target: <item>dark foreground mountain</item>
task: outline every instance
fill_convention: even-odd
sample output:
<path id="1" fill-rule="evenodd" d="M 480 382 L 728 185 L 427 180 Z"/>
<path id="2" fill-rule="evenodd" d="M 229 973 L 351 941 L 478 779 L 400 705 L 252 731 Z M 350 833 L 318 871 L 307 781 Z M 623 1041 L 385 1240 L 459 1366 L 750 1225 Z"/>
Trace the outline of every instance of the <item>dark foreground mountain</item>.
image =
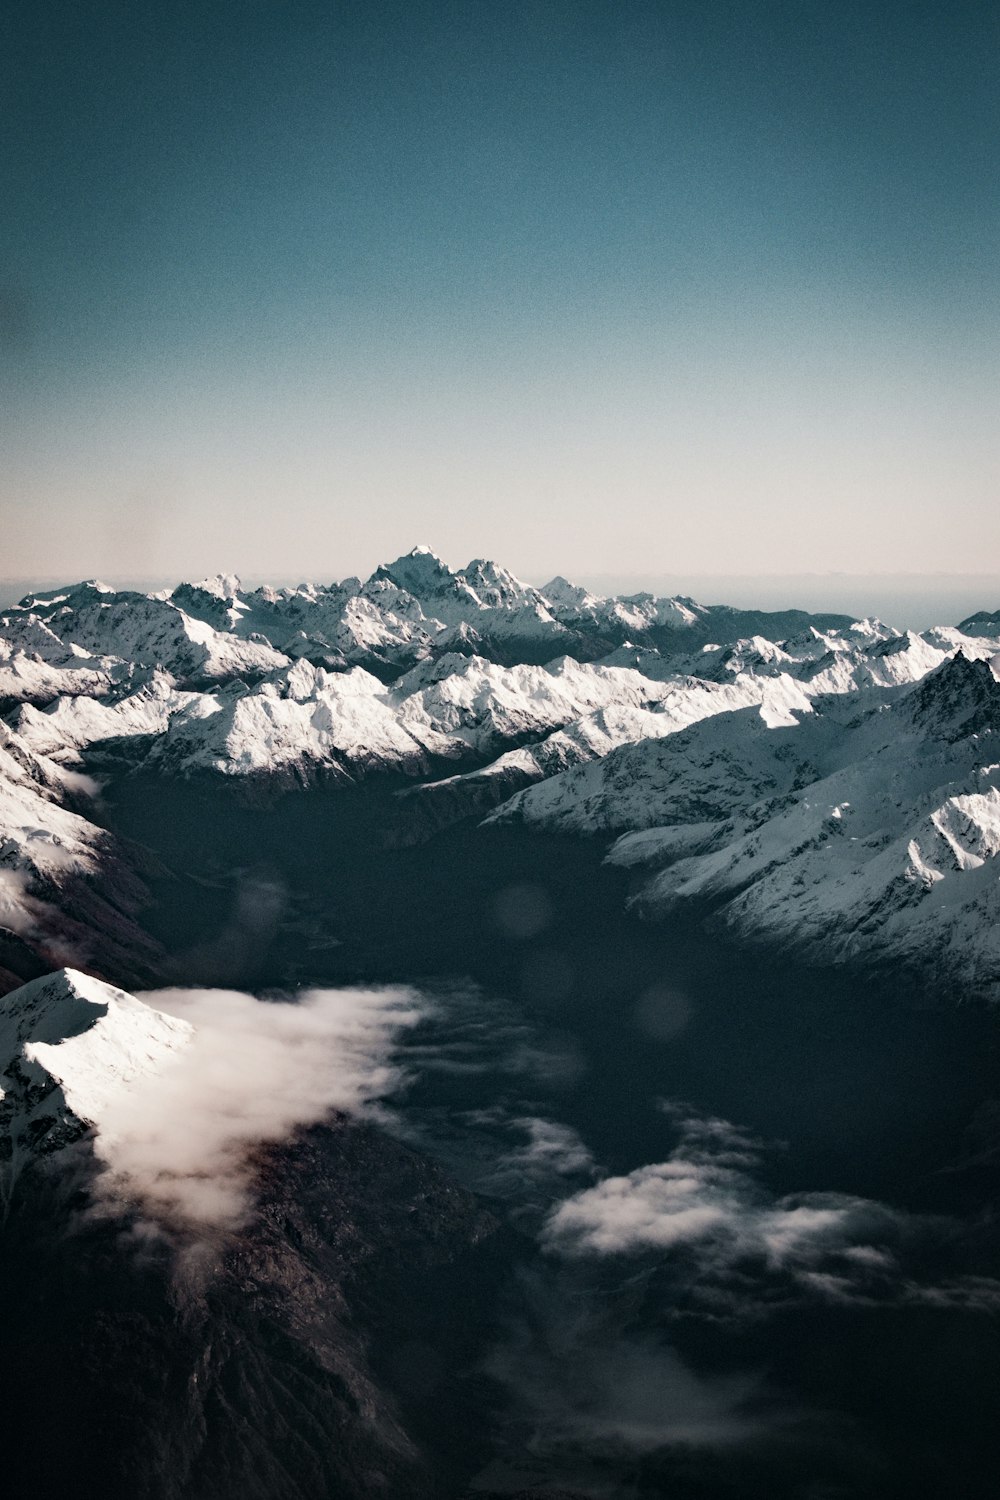
<path id="1" fill-rule="evenodd" d="M 298 1044 L 321 1046 L 324 1036 L 301 1007 L 260 1007 L 270 1048 L 288 1054 L 286 1071 L 239 1042 L 239 1022 L 200 1060 L 205 1030 L 83 974 L 69 970 L 31 983 L 7 997 L 0 1018 L 0 1178 L 5 1208 L 0 1247 L 6 1285 L 17 1290 L 5 1309 L 0 1379 L 7 1475 L 51 1493 L 187 1500 L 236 1495 L 278 1500 L 384 1495 L 432 1496 L 450 1492 L 476 1460 L 483 1381 L 474 1368 L 490 1329 L 498 1259 L 498 1221 L 438 1168 L 369 1124 L 332 1112 L 308 1128 L 288 1128 L 296 1109 L 274 1117 L 258 1090 L 309 1092 L 313 1076 Z M 371 1029 L 363 1014 L 358 1025 L 341 1023 L 326 1062 L 363 1071 Z M 193 1156 L 186 1156 L 191 1118 L 199 1120 Z M 281 1024 L 307 1028 L 289 1042 Z"/>
<path id="2" fill-rule="evenodd" d="M 484 1456 L 486 1392 L 476 1364 L 492 1329 L 492 1300 L 498 1278 L 497 1222 L 470 1196 L 449 1183 L 440 1170 L 373 1128 L 342 1120 L 311 1129 L 290 1145 L 260 1154 L 253 1222 L 215 1242 L 165 1240 L 130 1217 L 94 1217 L 89 1164 L 84 1151 L 70 1177 L 39 1167 L 21 1177 L 0 1238 L 6 1295 L 0 1375 L 5 1480 L 12 1493 L 77 1496 L 82 1500 L 352 1500 L 378 1495 L 433 1499 L 458 1492 Z"/>

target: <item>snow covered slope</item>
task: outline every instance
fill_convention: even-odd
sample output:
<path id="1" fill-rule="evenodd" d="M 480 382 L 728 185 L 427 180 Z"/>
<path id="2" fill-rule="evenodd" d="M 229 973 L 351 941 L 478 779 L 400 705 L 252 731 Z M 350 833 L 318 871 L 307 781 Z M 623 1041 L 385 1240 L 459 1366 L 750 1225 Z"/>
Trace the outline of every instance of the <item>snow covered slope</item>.
<path id="1" fill-rule="evenodd" d="M 117 683 L 127 679 L 130 669 L 127 664 L 112 656 L 96 656 L 75 643 L 66 644 L 36 616 L 32 614 L 24 618 L 0 618 L 0 705 L 7 706 L 20 702 L 49 702 L 59 695 L 91 694 L 98 695 L 112 691 Z"/>
<path id="2" fill-rule="evenodd" d="M 29 939 L 46 931 L 55 915 L 53 903 L 68 877 L 92 874 L 98 864 L 98 851 L 105 834 L 96 826 L 62 803 L 86 787 L 85 780 L 33 753 L 18 736 L 0 722 L 0 942 L 6 932 L 8 947 L 12 938 Z M 9 967 L 0 954 L 0 970 Z"/>
<path id="3" fill-rule="evenodd" d="M 221 631 L 189 615 L 167 598 L 130 592 L 117 593 L 96 582 L 85 582 L 66 591 L 30 597 L 0 620 L 0 633 L 21 649 L 29 651 L 41 625 L 68 646 L 98 655 L 103 653 L 140 666 L 161 667 L 180 677 L 197 681 L 264 673 L 284 664 L 287 659 L 264 640 L 244 640 L 231 631 Z"/>
<path id="4" fill-rule="evenodd" d="M 505 667 L 476 656 L 451 653 L 415 668 L 388 686 L 360 667 L 336 674 L 302 659 L 251 686 L 239 679 L 204 692 L 179 689 L 170 674 L 155 672 L 139 687 L 120 695 L 62 697 L 45 710 L 26 704 L 15 717 L 18 735 L 34 751 L 74 766 L 85 752 L 112 745 L 135 763 L 181 774 L 204 771 L 232 776 L 288 777 L 306 782 L 318 772 L 354 776 L 389 770 L 424 776 L 440 761 L 482 762 L 526 741 L 535 742 L 535 775 L 545 775 L 579 759 L 590 759 L 627 740 L 668 733 L 704 715 L 753 702 L 770 721 L 781 722 L 794 710 L 808 709 L 808 693 L 787 675 L 736 678 L 720 684 L 693 678 L 649 679 L 633 668 L 559 658 L 546 665 Z"/>
<path id="5" fill-rule="evenodd" d="M 640 877 L 634 907 L 645 916 L 660 916 L 684 902 L 708 903 L 717 920 L 748 942 L 777 942 L 821 962 L 877 962 L 919 972 L 923 983 L 1000 1000 L 1000 682 L 991 661 L 960 655 L 948 658 L 914 686 L 817 699 L 810 714 L 771 730 L 749 711 L 716 716 L 667 739 L 625 746 L 603 758 L 519 793 L 493 814 L 497 819 L 580 833 L 620 834 L 608 857 Z"/>
<path id="6" fill-rule="evenodd" d="M 0 1175 L 0 1192 L 6 1200 L 25 1162 L 61 1149 L 93 1127 L 98 1130 L 118 1097 L 163 1068 L 171 1057 L 190 1042 L 194 1030 L 185 1020 L 163 1014 L 123 991 L 70 968 L 29 982 L 0 1001 L 0 1136 L 11 1143 Z"/>
<path id="7" fill-rule="evenodd" d="M 428 1442 L 444 1410 L 467 1411 L 468 1324 L 485 1326 L 499 1279 L 489 1245 L 498 1226 L 478 1201 L 427 1160 L 364 1122 L 335 1115 L 312 1086 L 372 1060 L 364 1078 L 377 1091 L 387 1071 L 367 1049 L 373 1025 L 359 1003 L 279 1006 L 236 995 L 215 996 L 217 1036 L 209 1046 L 207 1021 L 178 1016 L 80 972 L 67 970 L 42 977 L 0 1000 L 0 1191 L 5 1299 L 0 1399 L 5 1418 L 4 1472 L 12 1493 L 71 1497 L 328 1496 L 359 1500 L 374 1493 L 423 1500 L 454 1492 L 445 1444 L 440 1462 Z M 436 1374 L 410 1433 L 392 1384 L 370 1352 L 393 1340 L 419 1349 L 429 1326 L 459 1372 L 449 1386 Z M 234 1181 L 244 1182 L 253 1194 L 241 1218 L 219 1220 Z M 327 1048 L 316 1048 L 317 1017 L 324 1018 Z M 481 1255 L 482 1279 L 470 1284 Z"/>
<path id="8" fill-rule="evenodd" d="M 250 1208 L 254 1152 L 263 1145 L 286 1142 L 298 1128 L 325 1123 L 335 1114 L 363 1115 L 372 1102 L 391 1092 L 401 1077 L 390 1061 L 394 1035 L 417 1021 L 422 1011 L 410 990 L 309 990 L 289 1004 L 232 991 L 164 990 L 143 998 L 67 967 L 22 986 L 0 1002 L 0 1160 L 8 1162 L 8 1191 L 27 1160 L 56 1152 L 88 1132 L 94 1155 L 105 1170 L 98 1190 L 127 1206 L 140 1200 L 150 1218 L 190 1228 L 236 1229 Z"/>
<path id="9" fill-rule="evenodd" d="M 108 965 L 124 975 L 143 978 L 156 947 L 135 923 L 135 914 L 146 898 L 145 889 L 113 837 L 89 817 L 95 787 L 90 779 L 37 754 L 0 720 L 0 993 L 72 955 L 79 962 Z"/>

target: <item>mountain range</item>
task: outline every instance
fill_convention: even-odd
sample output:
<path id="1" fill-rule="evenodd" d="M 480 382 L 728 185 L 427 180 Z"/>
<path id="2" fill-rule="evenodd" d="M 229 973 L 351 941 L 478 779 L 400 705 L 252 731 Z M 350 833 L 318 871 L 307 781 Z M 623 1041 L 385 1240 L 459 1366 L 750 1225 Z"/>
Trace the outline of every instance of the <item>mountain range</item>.
<path id="1" fill-rule="evenodd" d="M 149 979 L 153 959 L 136 918 L 142 899 L 142 859 L 101 828 L 101 786 L 133 776 L 229 785 L 236 795 L 268 799 L 297 786 L 347 787 L 378 780 L 398 787 L 406 812 L 398 838 L 420 840 L 455 820 L 478 818 L 611 841 L 608 859 L 632 871 L 634 911 L 654 919 L 687 903 L 743 940 L 781 943 L 818 962 L 896 964 L 951 992 L 1000 997 L 996 856 L 1000 849 L 1000 619 L 987 611 L 920 634 L 839 616 L 749 613 L 678 597 L 599 598 L 559 578 L 537 589 L 483 559 L 456 571 L 420 546 L 361 581 L 246 591 L 229 575 L 152 594 L 113 591 L 94 581 L 28 597 L 0 618 L 0 926 L 8 986 L 67 958 L 132 983 Z"/>

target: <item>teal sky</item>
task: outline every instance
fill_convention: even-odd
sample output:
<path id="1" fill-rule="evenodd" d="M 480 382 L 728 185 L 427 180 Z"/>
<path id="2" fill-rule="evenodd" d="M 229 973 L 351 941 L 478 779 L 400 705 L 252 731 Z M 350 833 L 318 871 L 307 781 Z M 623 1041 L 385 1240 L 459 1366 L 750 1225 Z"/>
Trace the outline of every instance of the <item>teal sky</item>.
<path id="1" fill-rule="evenodd" d="M 1000 12 L 994 4 L 827 3 L 392 3 L 39 0 L 2 23 L 0 370 L 4 576 L 237 572 L 339 577 L 424 540 L 455 562 L 494 554 L 523 573 L 971 572 L 996 569 L 1000 270 Z"/>

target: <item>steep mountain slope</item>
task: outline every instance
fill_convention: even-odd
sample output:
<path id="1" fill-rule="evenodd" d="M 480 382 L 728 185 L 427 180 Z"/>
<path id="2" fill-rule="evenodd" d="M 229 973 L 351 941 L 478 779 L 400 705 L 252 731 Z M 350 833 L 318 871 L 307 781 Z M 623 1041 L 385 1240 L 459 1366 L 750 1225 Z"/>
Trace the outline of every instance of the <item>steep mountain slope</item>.
<path id="1" fill-rule="evenodd" d="M 109 834 L 81 813 L 90 809 L 95 787 L 89 779 L 35 754 L 23 740 L 0 721 L 0 992 L 74 954 L 78 961 L 101 964 L 139 981 L 148 977 L 156 949 L 134 920 L 146 893 L 130 859 Z"/>
<path id="2" fill-rule="evenodd" d="M 112 656 L 96 656 L 74 643 L 66 644 L 33 613 L 26 619 L 0 620 L 0 710 L 22 702 L 48 703 L 60 695 L 72 696 L 77 693 L 99 696 L 112 691 L 118 683 L 127 680 L 132 669 L 128 664 Z M 3 633 L 9 629 L 13 638 L 9 638 Z"/>
<path id="3" fill-rule="evenodd" d="M 95 581 L 75 586 L 65 592 L 30 597 L 0 622 L 0 629 L 19 644 L 32 641 L 40 621 L 63 642 L 96 654 L 110 650 L 121 659 L 147 668 L 159 666 L 186 680 L 198 682 L 238 675 L 257 675 L 284 665 L 287 658 L 264 641 L 244 640 L 187 615 L 170 600 L 159 596 L 114 591 Z"/>
<path id="4" fill-rule="evenodd" d="M 753 701 L 778 718 L 814 695 L 926 670 L 947 655 L 948 645 L 906 639 L 873 624 L 809 631 L 785 648 L 760 638 L 697 648 L 695 625 L 728 613 L 676 601 L 597 601 L 559 580 L 552 601 L 492 562 L 477 560 L 456 573 L 426 548 L 418 548 L 359 583 L 246 593 L 232 576 L 181 586 L 168 596 L 115 595 L 97 583 L 29 598 L 4 620 L 17 670 L 8 673 L 9 697 L 25 704 L 8 715 L 27 745 L 70 766 L 100 754 L 133 766 L 150 760 L 177 774 L 207 771 L 238 777 L 307 781 L 317 774 L 354 778 L 385 770 L 423 778 L 450 762 L 475 769 L 531 742 L 534 749 L 477 780 L 477 790 L 523 784 L 629 741 L 662 734 L 709 712 Z M 610 620 L 646 639 L 645 646 L 620 646 L 602 661 L 579 663 L 607 646 Z M 671 632 L 686 634 L 687 654 L 664 657 L 648 635 L 669 620 Z M 887 674 L 871 655 L 901 640 Z M 28 644 L 45 645 L 51 659 L 28 660 Z M 509 663 L 492 660 L 500 643 Z"/>
<path id="5" fill-rule="evenodd" d="M 1000 845 L 1000 684 L 989 661 L 950 656 L 916 686 L 882 695 L 822 699 L 796 725 L 767 731 L 756 716 L 743 712 L 707 720 L 668 740 L 621 747 L 600 762 L 564 774 L 512 798 L 493 816 L 553 829 L 621 834 L 608 858 L 637 872 L 636 910 L 647 916 L 663 915 L 685 901 L 711 905 L 715 918 L 743 939 L 795 948 L 815 962 L 890 963 L 919 974 L 923 985 L 1000 1000 L 1000 944 L 996 919 Z"/>
<path id="6" fill-rule="evenodd" d="M 140 1086 L 143 1079 L 167 1066 L 173 1054 L 191 1042 L 192 1028 L 183 1020 L 162 1014 L 125 992 L 70 968 L 53 975 L 37 978 L 7 996 L 0 1011 L 0 1134 L 10 1146 L 0 1174 L 0 1195 L 8 1206 L 21 1173 L 42 1157 L 53 1156 L 98 1126 L 119 1095 Z"/>
<path id="7" fill-rule="evenodd" d="M 559 768 L 560 745 L 546 748 L 545 736 L 577 726 L 578 757 L 589 757 L 625 740 L 670 732 L 693 719 L 745 703 L 761 703 L 764 714 L 776 719 L 808 706 L 807 693 L 788 677 L 744 676 L 717 684 L 695 678 L 649 679 L 630 667 L 578 662 L 563 656 L 544 666 L 503 667 L 476 656 L 451 653 L 413 669 L 388 687 L 361 667 L 334 674 L 302 660 L 252 686 L 237 680 L 207 693 L 182 690 L 168 674 L 158 671 L 134 691 L 100 700 L 82 695 L 61 698 L 44 711 L 26 704 L 15 717 L 19 735 L 34 751 L 77 765 L 83 753 L 109 747 L 132 764 L 161 764 L 182 775 L 206 771 L 239 777 L 308 779 L 319 772 L 356 777 L 387 770 L 425 776 L 436 761 L 484 761 L 511 746 L 539 740 L 537 775 Z"/>

